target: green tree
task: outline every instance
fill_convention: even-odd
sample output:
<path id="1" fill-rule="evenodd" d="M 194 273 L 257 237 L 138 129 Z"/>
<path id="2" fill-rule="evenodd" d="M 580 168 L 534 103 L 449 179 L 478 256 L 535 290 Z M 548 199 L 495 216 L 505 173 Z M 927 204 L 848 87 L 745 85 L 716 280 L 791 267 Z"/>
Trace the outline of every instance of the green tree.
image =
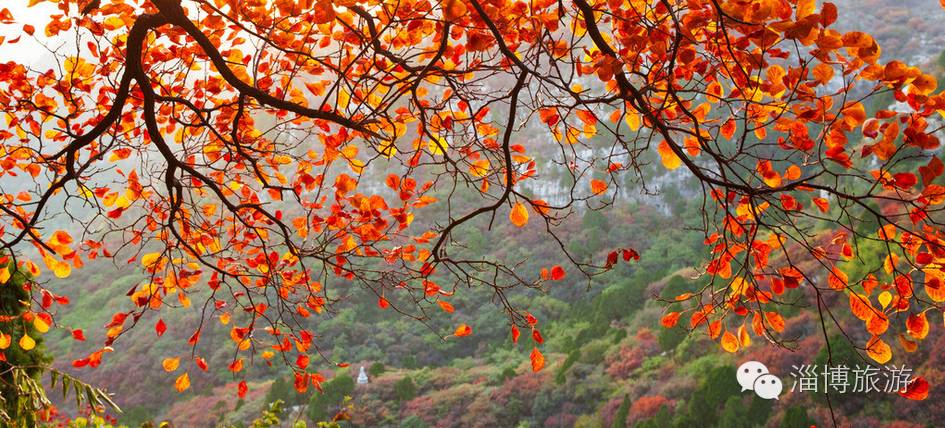
<path id="1" fill-rule="evenodd" d="M 581 349 L 575 349 L 570 352 L 564 363 L 560 366 L 556 372 L 555 377 L 555 383 L 559 385 L 564 384 L 566 380 L 566 374 L 573 364 L 578 361 L 581 356 Z"/>
<path id="2" fill-rule="evenodd" d="M 334 416 L 344 403 L 345 397 L 350 395 L 354 390 L 355 386 L 355 382 L 353 378 L 346 374 L 340 374 L 322 385 L 322 393 L 313 395 L 309 403 L 308 408 L 307 415 L 311 421 L 316 422 L 328 420 Z"/>
<path id="3" fill-rule="evenodd" d="M 750 428 L 758 426 L 764 426 L 770 414 L 772 406 L 771 401 L 759 398 L 753 394 L 747 399 L 751 401 L 747 407 L 745 404 L 746 397 L 736 396 L 729 397 L 726 401 L 719 419 L 718 426 L 729 428 Z"/>
<path id="4" fill-rule="evenodd" d="M 394 385 L 394 393 L 397 400 L 402 402 L 412 400 L 416 395 L 416 387 L 411 377 L 407 376 L 397 381 Z"/>
<path id="5" fill-rule="evenodd" d="M 368 374 L 373 378 L 377 377 L 383 374 L 386 370 L 385 364 L 378 362 L 374 362 L 368 369 Z"/>
<path id="6" fill-rule="evenodd" d="M 29 306 L 23 302 L 32 302 L 28 284 L 29 278 L 25 272 L 16 269 L 11 262 L 0 267 L 5 273 L 1 276 L 8 277 L 6 283 L 0 285 L 0 316 L 13 321 L 0 322 L 0 341 L 10 341 L 9 346 L 1 352 L 5 357 L 0 363 L 0 422 L 14 426 L 35 426 L 35 412 L 42 407 L 41 399 L 34 394 L 41 393 L 42 388 L 38 381 L 51 359 L 46 353 L 42 335 L 35 329 L 34 324 L 24 320 L 23 315 L 29 311 Z M 18 341 L 26 334 L 35 341 L 35 348 L 28 351 L 22 349 Z"/>
<path id="7" fill-rule="evenodd" d="M 304 397 L 303 395 L 296 393 L 290 382 L 286 378 L 279 376 L 274 381 L 270 387 L 265 398 L 265 402 L 272 403 L 281 400 L 286 403 L 299 404 L 299 400 Z"/>
<path id="8" fill-rule="evenodd" d="M 667 407 L 664 404 L 652 418 L 642 421 L 634 426 L 637 428 L 663 428 L 672 426 L 672 417 Z"/>
<path id="9" fill-rule="evenodd" d="M 781 421 L 780 426 L 785 428 L 804 427 L 808 427 L 816 425 L 816 421 L 814 419 L 810 418 L 805 408 L 800 406 L 792 406 L 787 409 Z"/>
<path id="10" fill-rule="evenodd" d="M 682 425 L 717 426 L 720 410 L 729 399 L 740 395 L 741 389 L 736 380 L 734 366 L 724 365 L 711 369 L 689 400 L 686 414 L 682 416 Z"/>
<path id="11" fill-rule="evenodd" d="M 623 400 L 616 413 L 612 424 L 612 428 L 622 428 L 626 427 L 626 423 L 629 415 L 630 404 L 631 405 L 630 399 L 628 394 L 625 394 Z"/>

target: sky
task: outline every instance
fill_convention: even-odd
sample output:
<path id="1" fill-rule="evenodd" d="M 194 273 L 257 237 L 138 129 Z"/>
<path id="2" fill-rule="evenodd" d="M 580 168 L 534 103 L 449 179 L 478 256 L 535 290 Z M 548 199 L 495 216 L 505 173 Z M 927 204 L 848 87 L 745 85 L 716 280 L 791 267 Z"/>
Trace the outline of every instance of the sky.
<path id="1" fill-rule="evenodd" d="M 48 21 L 48 16 L 52 14 L 61 13 L 54 2 L 42 2 L 27 8 L 28 0 L 0 0 L 0 10 L 5 8 L 9 10 L 17 22 L 13 24 L 0 24 L 0 35 L 5 36 L 7 40 L 0 47 L 0 62 L 14 61 L 22 63 L 32 64 L 46 56 L 49 52 L 36 40 L 49 41 L 44 35 L 44 29 Z M 15 39 L 22 31 L 23 25 L 28 23 L 36 27 L 35 39 L 28 37 L 24 34 L 20 41 L 14 44 L 7 43 L 10 39 Z"/>

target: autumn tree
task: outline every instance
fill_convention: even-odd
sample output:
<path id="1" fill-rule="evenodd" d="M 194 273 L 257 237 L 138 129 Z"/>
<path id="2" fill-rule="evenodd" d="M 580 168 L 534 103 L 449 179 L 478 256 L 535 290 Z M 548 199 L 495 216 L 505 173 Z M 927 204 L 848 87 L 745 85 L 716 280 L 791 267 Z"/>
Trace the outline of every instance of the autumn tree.
<path id="1" fill-rule="evenodd" d="M 507 299 L 509 289 L 547 286 L 547 281 L 594 276 L 639 257 L 630 243 L 606 242 L 609 250 L 579 258 L 570 253 L 560 228 L 572 214 L 608 208 L 628 182 L 648 191 L 652 185 L 644 171 L 655 161 L 670 175 L 694 178 L 702 186 L 702 224 L 709 253 L 699 285 L 673 298 L 682 308 L 666 313 L 662 324 L 703 332 L 732 353 L 758 339 L 784 346 L 783 295 L 795 288 L 809 296 L 824 326 L 832 323 L 861 351 L 883 364 L 892 358 L 892 342 L 911 350 L 929 333 L 928 314 L 941 312 L 945 294 L 941 209 L 945 201 L 938 135 L 945 106 L 934 77 L 902 62 L 884 59 L 870 34 L 834 30 L 838 7 L 813 0 L 432 0 L 376 1 L 264 0 L 47 0 L 60 10 L 43 23 L 22 23 L 3 8 L 0 23 L 21 28 L 20 38 L 57 37 L 70 43 L 48 44 L 55 66 L 39 69 L 13 62 L 0 63 L 0 100 L 7 127 L 0 131 L 0 241 L 16 265 L 34 277 L 36 300 L 25 316 L 54 313 L 55 280 L 101 256 L 141 265 L 151 278 L 128 292 L 132 300 L 108 322 L 106 343 L 73 365 L 96 367 L 122 334 L 140 323 L 153 324 L 159 337 L 167 328 L 159 313 L 169 307 L 196 305 L 205 322 L 216 317 L 229 321 L 235 354 L 229 369 L 238 374 L 253 353 L 292 365 L 300 392 L 321 383 L 317 362 L 342 363 L 320 354 L 316 318 L 335 304 L 332 290 L 358 286 L 375 293 L 380 310 L 394 310 L 422 322 L 453 312 L 452 296 L 466 287 L 487 287 L 508 316 L 512 340 L 533 340 L 532 368 L 543 368 L 539 320 Z M 539 273 L 515 270 L 520 261 L 465 256 L 463 229 L 473 225 L 485 231 L 502 222 L 541 229 L 560 255 Z M 203 368 L 200 325 L 183 345 L 191 351 L 175 384 L 180 391 L 191 385 L 187 371 Z M 847 310 L 862 321 L 864 333 L 846 331 L 833 314 Z M 552 176 L 566 188 L 545 196 L 530 186 Z M 50 224 L 65 218 L 87 231 L 77 237 Z M 875 96 L 891 96 L 895 107 L 866 108 Z M 881 248 L 881 257 L 864 257 L 859 249 L 870 244 Z M 865 274 L 849 275 L 850 260 L 869 266 Z M 473 328 L 457 320 L 456 337 L 475 333 Z M 849 306 L 828 305 L 829 296 L 839 294 Z"/>

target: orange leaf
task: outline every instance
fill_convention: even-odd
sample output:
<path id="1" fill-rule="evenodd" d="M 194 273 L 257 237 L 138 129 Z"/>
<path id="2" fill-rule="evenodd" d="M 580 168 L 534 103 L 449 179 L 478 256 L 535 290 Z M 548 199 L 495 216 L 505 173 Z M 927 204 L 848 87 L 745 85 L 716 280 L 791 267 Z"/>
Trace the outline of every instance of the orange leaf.
<path id="1" fill-rule="evenodd" d="M 925 338 L 929 332 L 929 323 L 926 317 L 926 313 L 923 312 L 917 315 L 911 313 L 906 321 L 907 333 L 914 338 L 920 340 Z"/>
<path id="2" fill-rule="evenodd" d="M 517 202 L 513 207 L 509 215 L 509 218 L 512 224 L 518 227 L 523 227 L 528 223 L 529 215 L 527 210 L 523 203 Z"/>
<path id="3" fill-rule="evenodd" d="M 680 312 L 671 312 L 662 317 L 661 321 L 661 325 L 666 328 L 670 328 L 674 327 L 677 323 L 680 316 Z"/>
<path id="4" fill-rule="evenodd" d="M 606 192 L 608 185 L 607 183 L 601 180 L 595 179 L 591 179 L 591 187 L 592 193 L 596 195 Z"/>
<path id="5" fill-rule="evenodd" d="M 185 372 L 175 380 L 175 388 L 178 392 L 182 392 L 186 390 L 190 387 L 190 381 L 188 373 Z"/>
<path id="6" fill-rule="evenodd" d="M 317 0 L 312 9 L 315 24 L 324 24 L 333 21 L 336 15 L 332 5 L 332 1 L 328 0 Z"/>
<path id="7" fill-rule="evenodd" d="M 765 318 L 768 323 L 772 329 L 779 333 L 784 331 L 785 326 L 785 322 L 782 316 L 778 313 L 769 311 L 765 313 Z"/>
<path id="8" fill-rule="evenodd" d="M 666 169 L 671 170 L 677 169 L 682 164 L 681 160 L 677 155 L 672 149 L 669 144 L 669 143 L 664 140 L 658 145 L 657 150 L 661 158 L 661 162 Z"/>
<path id="9" fill-rule="evenodd" d="M 878 335 L 884 333 L 888 328 L 888 320 L 887 316 L 883 313 L 879 312 L 874 312 L 873 316 L 867 321 L 867 330 L 874 335 Z"/>
<path id="10" fill-rule="evenodd" d="M 453 334 L 457 337 L 462 337 L 470 335 L 472 333 L 472 329 L 469 325 L 465 324 L 460 324 L 456 329 Z"/>
<path id="11" fill-rule="evenodd" d="M 884 364 L 892 358 L 891 348 L 877 336 L 875 336 L 867 343 L 867 354 L 878 363 Z"/>
<path id="12" fill-rule="evenodd" d="M 533 348 L 530 357 L 533 372 L 538 372 L 543 368 L 545 363 L 545 359 L 541 352 L 537 348 Z"/>
<path id="13" fill-rule="evenodd" d="M 179 366 L 180 362 L 179 356 L 174 358 L 165 358 L 162 362 L 163 369 L 167 372 L 172 372 L 176 370 Z"/>
<path id="14" fill-rule="evenodd" d="M 444 18 L 449 21 L 454 21 L 464 16 L 467 12 L 467 8 L 462 0 L 445 0 L 442 4 Z"/>
<path id="15" fill-rule="evenodd" d="M 828 277 L 828 284 L 832 289 L 837 290 L 844 290 L 848 285 L 848 278 L 847 274 L 840 270 L 838 267 L 834 266 L 830 273 Z"/>
<path id="16" fill-rule="evenodd" d="M 852 314 L 861 320 L 866 321 L 872 316 L 874 311 L 867 297 L 856 293 L 850 293 L 849 298 L 850 307 Z"/>
<path id="17" fill-rule="evenodd" d="M 739 348 L 739 342 L 737 337 L 729 331 L 725 331 L 722 336 L 721 341 L 721 345 L 724 350 L 728 352 L 732 353 L 736 352 Z"/>
<path id="18" fill-rule="evenodd" d="M 741 347 L 746 347 L 750 345 L 751 339 L 747 329 L 743 323 L 737 330 L 737 336 Z"/>
<path id="19" fill-rule="evenodd" d="M 454 309 L 453 305 L 448 302 L 441 300 L 437 302 L 441 309 L 446 312 L 449 313 L 453 313 Z"/>
<path id="20" fill-rule="evenodd" d="M 907 339 L 904 335 L 900 334 L 896 336 L 900 343 L 900 344 L 905 351 L 910 353 L 915 352 L 918 348 L 918 343 Z"/>

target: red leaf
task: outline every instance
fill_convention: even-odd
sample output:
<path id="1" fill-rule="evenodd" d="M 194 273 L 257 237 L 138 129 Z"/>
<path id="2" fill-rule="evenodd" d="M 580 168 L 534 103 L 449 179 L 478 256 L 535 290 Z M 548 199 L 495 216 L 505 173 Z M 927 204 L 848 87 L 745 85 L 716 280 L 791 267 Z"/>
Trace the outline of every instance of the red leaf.
<path id="1" fill-rule="evenodd" d="M 83 330 L 79 329 L 74 329 L 76 330 L 72 330 L 72 335 L 75 340 L 80 341 L 85 341 L 86 339 Z"/>
<path id="2" fill-rule="evenodd" d="M 301 369 L 306 369 L 310 362 L 310 358 L 306 355 L 305 354 L 301 354 L 297 356 L 296 365 Z"/>
<path id="3" fill-rule="evenodd" d="M 193 335 L 189 338 L 188 343 L 192 346 L 196 345 L 199 340 L 200 334 L 200 328 L 193 333 Z"/>
<path id="4" fill-rule="evenodd" d="M 513 343 L 517 343 L 520 333 L 519 329 L 515 326 L 513 325 L 511 328 L 511 334 Z"/>
<path id="5" fill-rule="evenodd" d="M 928 397 L 929 391 L 929 383 L 921 376 L 915 378 L 906 388 L 904 391 L 899 391 L 899 395 L 911 400 L 917 400 L 919 401 L 924 400 Z"/>
<path id="6" fill-rule="evenodd" d="M 160 337 L 161 336 L 166 332 L 167 328 L 165 323 L 163 319 L 159 319 L 155 326 L 155 330 L 157 335 Z"/>
<path id="7" fill-rule="evenodd" d="M 559 265 L 556 265 L 552 267 L 551 272 L 551 279 L 557 281 L 561 280 L 565 278 L 566 274 L 565 270 Z"/>
<path id="8" fill-rule="evenodd" d="M 541 335 L 539 330 L 533 328 L 532 332 L 532 336 L 534 341 L 539 344 L 543 343 L 543 338 Z"/>
<path id="9" fill-rule="evenodd" d="M 248 387 L 245 381 L 241 381 L 238 385 L 237 390 L 239 398 L 244 398 L 248 390 Z"/>
<path id="10" fill-rule="evenodd" d="M 908 189 L 912 187 L 917 183 L 917 179 L 915 175 L 911 173 L 898 173 L 894 175 L 894 179 L 897 187 L 904 189 Z"/>
<path id="11" fill-rule="evenodd" d="M 536 325 L 538 321 L 536 317 L 529 313 L 525 313 L 527 323 L 531 326 L 532 326 Z"/>
<path id="12" fill-rule="evenodd" d="M 933 180 L 945 172 L 945 166 L 937 156 L 933 156 L 926 166 L 920 166 L 918 169 L 924 184 L 928 185 L 932 183 Z"/>

